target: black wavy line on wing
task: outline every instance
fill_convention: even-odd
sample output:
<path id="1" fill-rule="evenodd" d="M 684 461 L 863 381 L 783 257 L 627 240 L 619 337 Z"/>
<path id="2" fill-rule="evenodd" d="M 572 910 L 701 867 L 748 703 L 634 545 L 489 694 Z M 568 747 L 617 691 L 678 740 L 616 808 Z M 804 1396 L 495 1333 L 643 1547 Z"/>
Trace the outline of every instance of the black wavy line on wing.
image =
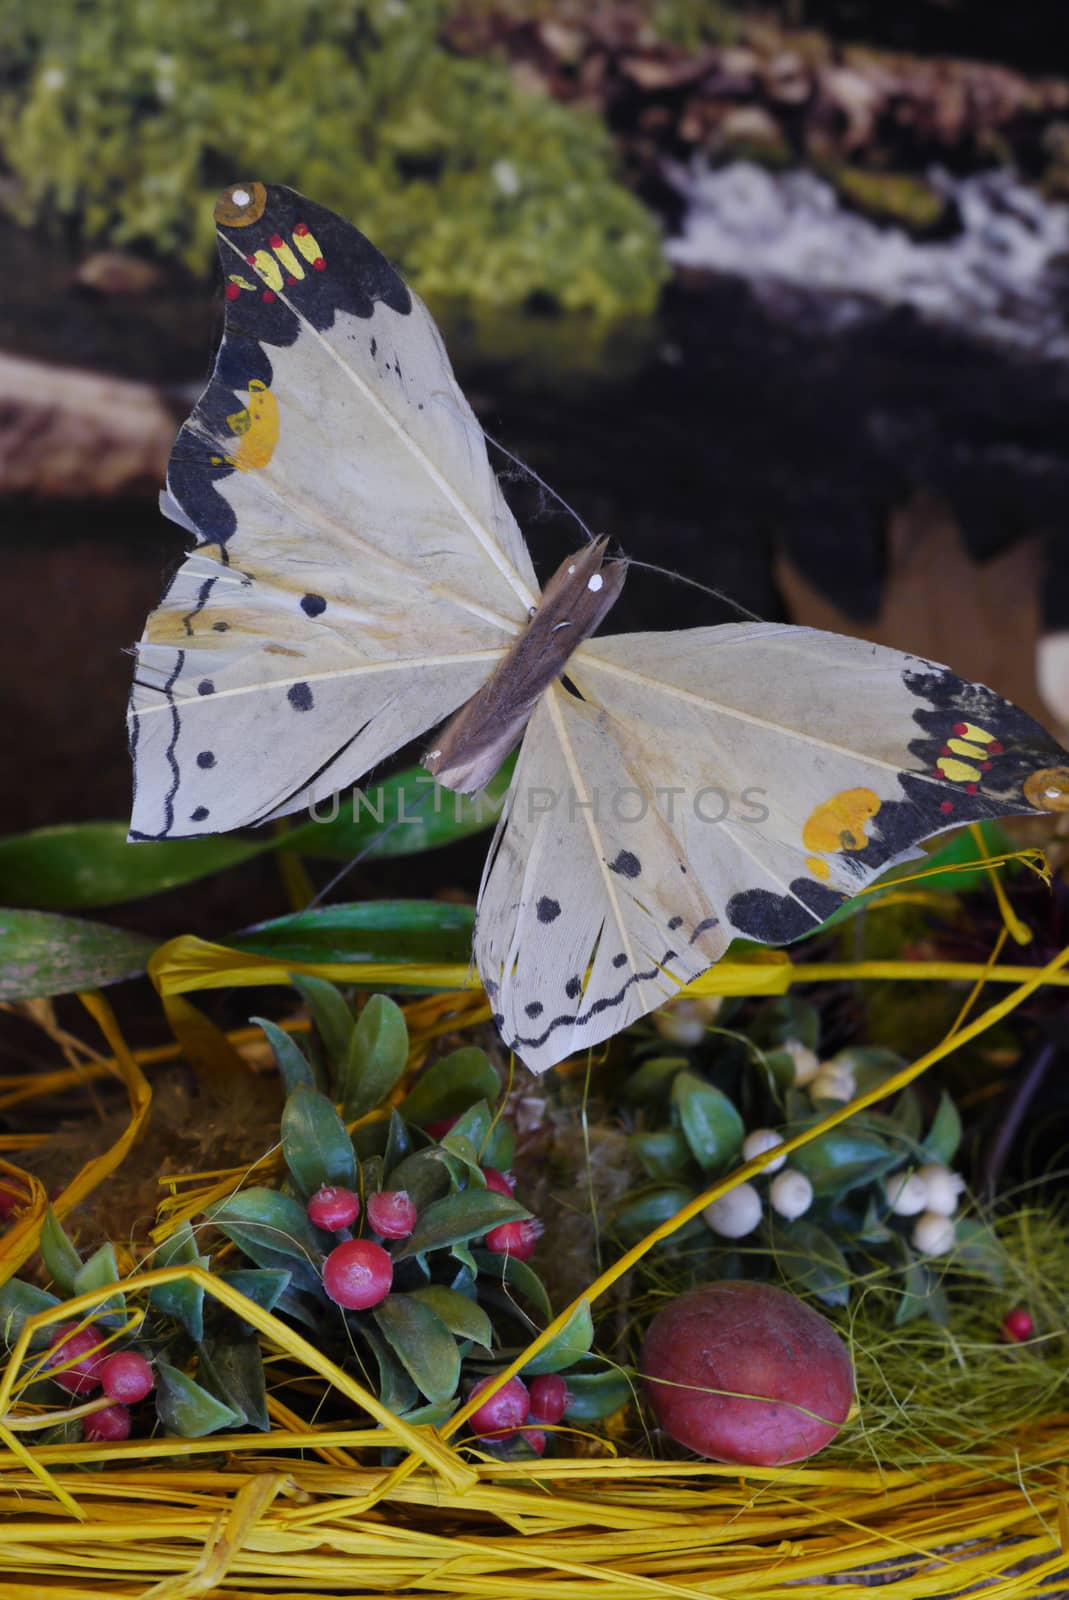
<path id="1" fill-rule="evenodd" d="M 175 665 L 162 690 L 170 707 L 172 723 L 171 738 L 164 756 L 171 769 L 173 780 L 164 798 L 165 816 L 165 825 L 159 832 L 152 834 L 145 833 L 132 829 L 128 837 L 132 840 L 157 840 L 167 837 L 174 825 L 174 802 L 180 782 L 180 771 L 175 752 L 181 726 L 177 703 L 172 689 L 184 664 L 186 652 L 180 649 L 176 653 Z"/>
<path id="2" fill-rule="evenodd" d="M 637 982 L 648 981 L 657 976 L 671 959 L 678 959 L 678 952 L 670 948 L 655 966 L 647 971 L 633 973 L 615 995 L 603 997 L 595 1001 L 587 1012 L 561 1015 L 553 1019 L 540 1036 L 518 1036 L 508 1042 L 510 1048 L 526 1047 L 540 1048 L 557 1028 L 564 1025 L 583 1026 L 602 1012 L 620 1004 L 630 987 Z M 494 1024 L 501 1028 L 504 1022 L 503 1016 L 498 1014 L 493 1017 Z M 484 985 L 488 993 L 490 985 Z"/>

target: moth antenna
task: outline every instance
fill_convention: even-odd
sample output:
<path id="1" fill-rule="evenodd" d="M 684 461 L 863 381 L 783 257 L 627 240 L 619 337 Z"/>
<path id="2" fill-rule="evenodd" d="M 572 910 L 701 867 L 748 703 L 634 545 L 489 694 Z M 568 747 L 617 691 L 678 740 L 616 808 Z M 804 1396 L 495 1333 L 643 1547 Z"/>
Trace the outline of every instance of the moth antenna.
<path id="1" fill-rule="evenodd" d="M 373 850 L 380 840 L 386 837 L 403 822 L 412 821 L 411 813 L 423 805 L 432 789 L 427 787 L 421 797 L 409 806 L 407 798 L 401 808 L 404 814 L 397 817 L 381 832 L 376 834 L 364 849 L 348 861 L 313 897 L 305 909 L 310 910 L 320 905 L 327 895 Z"/>
<path id="2" fill-rule="evenodd" d="M 553 500 L 573 519 L 590 543 L 596 542 L 596 537 L 574 507 L 546 482 L 536 470 L 513 453 L 498 440 L 484 430 L 485 437 L 491 445 L 517 467 L 520 473 L 536 483 L 545 494 Z"/>
<path id="3" fill-rule="evenodd" d="M 687 584 L 724 603 L 749 619 L 759 623 L 766 620 L 726 593 L 677 571 L 628 556 L 629 567 L 642 569 L 664 576 L 673 581 Z"/>

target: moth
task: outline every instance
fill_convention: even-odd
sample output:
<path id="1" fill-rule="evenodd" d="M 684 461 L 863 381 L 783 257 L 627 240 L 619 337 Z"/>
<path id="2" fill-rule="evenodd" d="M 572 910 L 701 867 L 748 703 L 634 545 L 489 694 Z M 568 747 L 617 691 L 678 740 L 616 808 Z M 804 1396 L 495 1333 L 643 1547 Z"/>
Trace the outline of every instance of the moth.
<path id="1" fill-rule="evenodd" d="M 990 817 L 1069 810 L 1069 755 L 1022 709 L 935 663 L 823 631 L 757 622 L 663 632 L 593 636 L 619 595 L 628 570 L 601 539 L 583 544 L 540 590 L 526 545 L 489 465 L 484 436 L 458 387 L 432 317 L 383 256 L 351 225 L 291 190 L 252 182 L 228 188 L 215 207 L 227 318 L 212 377 L 175 444 L 160 505 L 195 541 L 139 642 L 129 721 L 134 780 L 131 840 L 175 838 L 260 824 L 345 792 L 408 741 L 427 736 L 427 768 L 449 790 L 478 791 L 518 742 L 519 756 L 479 889 L 473 954 L 504 1041 L 536 1072 L 599 1042 L 667 1000 L 720 957 L 735 936 L 780 946 L 799 937 L 938 831 Z"/>

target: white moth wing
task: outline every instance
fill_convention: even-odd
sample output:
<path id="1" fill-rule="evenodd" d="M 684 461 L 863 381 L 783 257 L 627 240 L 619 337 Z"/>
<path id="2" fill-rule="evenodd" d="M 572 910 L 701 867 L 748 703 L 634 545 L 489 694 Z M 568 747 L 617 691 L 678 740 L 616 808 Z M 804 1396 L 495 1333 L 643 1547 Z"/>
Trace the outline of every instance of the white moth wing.
<path id="1" fill-rule="evenodd" d="M 448 716 L 481 686 L 538 599 L 538 587 L 526 548 L 489 465 L 482 432 L 455 382 L 441 339 L 426 309 L 358 231 L 286 189 L 246 185 L 220 201 L 220 250 L 228 283 L 227 325 L 211 383 L 175 442 L 162 509 L 201 541 L 178 572 L 139 645 L 129 721 L 136 778 L 132 837 L 182 836 L 261 822 L 353 784 L 377 762 Z"/>
<path id="2" fill-rule="evenodd" d="M 891 865 L 916 855 L 918 841 L 963 822 L 1036 809 L 1036 770 L 1064 771 L 1064 753 L 1029 716 L 982 686 L 965 682 L 946 669 L 883 647 L 810 629 L 748 624 L 675 632 L 595 638 L 579 646 L 566 671 L 582 698 L 554 686 L 532 718 L 480 895 L 475 955 L 503 1034 L 534 1071 L 601 1041 L 656 1006 L 719 958 L 736 935 L 778 945 L 809 931 Z"/>

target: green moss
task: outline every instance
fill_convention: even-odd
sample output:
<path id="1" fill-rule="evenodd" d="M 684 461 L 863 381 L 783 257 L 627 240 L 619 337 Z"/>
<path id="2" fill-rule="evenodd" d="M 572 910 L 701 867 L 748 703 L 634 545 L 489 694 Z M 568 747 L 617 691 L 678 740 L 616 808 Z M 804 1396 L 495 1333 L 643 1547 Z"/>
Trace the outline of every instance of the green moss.
<path id="1" fill-rule="evenodd" d="M 912 234 L 923 236 L 946 226 L 948 211 L 948 201 L 922 177 L 902 172 L 877 172 L 844 165 L 830 169 L 827 175 L 844 201 L 863 214 L 879 222 L 898 224 Z"/>
<path id="2" fill-rule="evenodd" d="M 97 8 L 72 0 L 10 0 L 0 23 L 0 147 L 15 184 L 8 205 L 21 220 L 65 225 L 81 241 L 148 249 L 206 271 L 213 251 L 212 203 L 220 187 L 241 177 L 288 183 L 356 221 L 429 298 L 460 297 L 500 306 L 515 306 L 536 295 L 560 307 L 611 316 L 650 311 L 665 275 L 656 223 L 615 177 L 612 141 L 596 117 L 520 91 L 500 64 L 456 58 L 438 42 L 445 0 L 261 0 L 253 10 L 222 0 L 115 0 Z"/>

